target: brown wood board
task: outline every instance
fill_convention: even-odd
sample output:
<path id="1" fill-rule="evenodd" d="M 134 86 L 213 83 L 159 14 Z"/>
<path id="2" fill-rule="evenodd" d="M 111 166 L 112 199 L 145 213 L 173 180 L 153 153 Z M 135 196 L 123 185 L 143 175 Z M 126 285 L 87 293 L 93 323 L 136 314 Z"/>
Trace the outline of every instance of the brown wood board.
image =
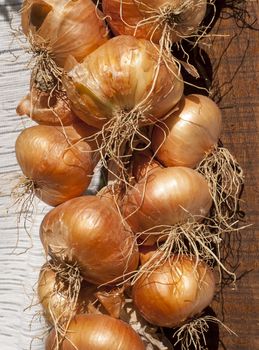
<path id="1" fill-rule="evenodd" d="M 254 21 L 259 15 L 259 5 L 257 1 L 247 1 L 247 13 L 244 19 L 250 26 L 239 20 L 241 12 L 237 12 L 237 4 L 241 5 L 242 1 L 225 1 L 217 1 L 221 8 L 216 22 L 211 33 L 223 35 L 225 36 L 213 38 L 213 46 L 206 50 L 212 63 L 214 82 L 221 94 L 216 96 L 223 113 L 223 128 L 222 139 L 224 146 L 230 149 L 244 169 L 245 175 L 245 183 L 241 208 L 245 213 L 245 223 L 251 223 L 252 226 L 240 231 L 239 235 L 235 235 L 231 244 L 233 267 L 238 265 L 237 274 L 238 279 L 235 286 L 230 284 L 223 289 L 222 306 L 216 300 L 213 306 L 214 310 L 219 318 L 224 318 L 224 323 L 235 332 L 237 336 L 230 335 L 220 328 L 220 335 L 218 345 L 214 343 L 211 349 L 243 350 L 259 350 L 259 344 L 259 214 L 259 136 L 258 132 L 259 116 L 259 23 Z M 220 64 L 217 69 L 219 60 Z"/>

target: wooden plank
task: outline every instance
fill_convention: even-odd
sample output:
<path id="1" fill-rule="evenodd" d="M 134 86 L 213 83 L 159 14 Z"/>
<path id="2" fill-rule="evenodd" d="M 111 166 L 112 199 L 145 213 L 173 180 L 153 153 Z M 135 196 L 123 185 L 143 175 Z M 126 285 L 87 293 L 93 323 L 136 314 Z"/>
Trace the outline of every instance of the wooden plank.
<path id="1" fill-rule="evenodd" d="M 225 332 L 220 332 L 220 349 L 237 350 L 252 350 L 259 349 L 259 214 L 259 136 L 258 132 L 259 120 L 259 90 L 258 86 L 259 78 L 259 23 L 255 23 L 250 27 L 245 27 L 243 23 L 235 18 L 238 14 L 234 7 L 246 1 L 232 1 L 233 5 L 228 8 L 222 8 L 217 22 L 213 30 L 219 34 L 230 34 L 230 37 L 224 37 L 214 40 L 214 44 L 209 53 L 215 68 L 217 61 L 221 59 L 220 68 L 213 74 L 221 87 L 222 98 L 219 104 L 223 111 L 223 124 L 224 128 L 222 138 L 224 145 L 230 149 L 244 169 L 245 175 L 245 185 L 242 197 L 243 202 L 241 208 L 246 214 L 245 221 L 254 225 L 240 232 L 239 241 L 233 244 L 233 262 L 240 264 L 236 274 L 240 276 L 234 288 L 230 286 L 223 289 L 223 309 L 216 302 L 214 307 L 220 317 L 224 316 L 224 323 L 237 333 L 238 337 L 231 336 Z M 258 1 L 247 1 L 247 14 L 244 19 L 251 24 L 259 14 Z M 220 1 L 218 3 L 227 3 L 227 1 Z M 230 38 L 234 38 L 229 46 Z"/>

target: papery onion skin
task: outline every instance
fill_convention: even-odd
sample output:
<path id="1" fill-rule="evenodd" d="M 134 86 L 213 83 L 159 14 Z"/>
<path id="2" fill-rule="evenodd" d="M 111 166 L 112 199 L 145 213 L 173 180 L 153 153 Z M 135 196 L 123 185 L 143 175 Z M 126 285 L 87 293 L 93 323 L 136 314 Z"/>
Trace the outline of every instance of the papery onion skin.
<path id="1" fill-rule="evenodd" d="M 31 35 L 35 44 L 45 44 L 58 66 L 63 67 L 66 59 L 69 54 L 73 55 L 77 60 L 81 60 L 103 43 L 108 40 L 107 35 L 107 31 L 104 22 L 101 18 L 101 13 L 99 19 L 97 16 L 98 11 L 96 10 L 95 6 L 91 0 L 46 0 L 42 1 L 34 0 L 26 0 L 23 2 L 22 15 L 22 29 L 26 36 Z"/>
<path id="2" fill-rule="evenodd" d="M 51 97 L 49 92 L 42 91 L 34 86 L 32 86 L 30 93 L 25 96 L 20 102 L 16 110 L 18 115 L 26 115 L 39 124 L 48 125 L 59 126 L 64 125 L 62 126 L 70 125 L 76 122 L 77 119 L 75 115 L 71 110 L 70 105 L 65 93 L 54 91 Z"/>
<path id="3" fill-rule="evenodd" d="M 144 350 L 146 349 L 140 337 L 129 325 L 124 322 L 105 315 L 79 315 L 70 323 L 66 337 L 60 346 L 60 350 L 74 350 L 75 348 L 79 350 Z M 55 332 L 53 329 L 47 339 L 45 350 L 50 350 L 54 349 L 55 339 Z"/>
<path id="4" fill-rule="evenodd" d="M 54 325 L 57 321 L 61 324 L 77 314 L 82 313 L 86 313 L 88 305 L 94 302 L 96 298 L 94 294 L 97 290 L 96 286 L 89 284 L 85 282 L 82 283 L 80 291 L 76 305 L 72 305 L 68 298 L 68 291 L 61 292 L 63 291 L 58 289 L 61 284 L 61 281 L 58 281 L 56 272 L 45 264 L 42 268 L 39 277 L 37 290 L 39 300 L 43 308 L 43 312 L 44 316 L 48 323 Z M 65 290 L 65 283 L 64 285 L 64 290 Z"/>
<path id="5" fill-rule="evenodd" d="M 152 137 L 152 147 L 157 159 L 166 166 L 184 166 L 193 168 L 204 158 L 206 154 L 210 153 L 217 144 L 220 134 L 222 126 L 222 118 L 220 109 L 211 99 L 202 95 L 194 94 L 182 98 L 179 104 L 179 110 L 176 111 L 163 122 L 154 127 Z"/>
<path id="6" fill-rule="evenodd" d="M 184 222 L 191 218 L 192 221 L 192 216 L 197 215 L 197 221 L 206 216 L 209 211 L 212 204 L 212 200 L 206 180 L 199 173 L 192 169 L 184 167 L 171 167 L 152 170 L 153 171 L 141 180 L 130 190 L 125 198 L 123 206 L 124 210 L 124 214 L 130 226 L 135 233 L 140 233 L 151 229 L 156 226 L 167 225 L 171 226 L 178 223 Z M 159 227 L 154 230 L 159 232 Z"/>
<path id="7" fill-rule="evenodd" d="M 183 90 L 183 81 L 178 69 L 174 63 L 168 63 L 172 71 L 170 72 L 163 62 L 158 68 L 158 50 L 148 41 L 128 36 L 118 36 L 110 40 L 91 54 L 80 64 L 76 66 L 64 76 L 63 82 L 75 113 L 80 118 L 88 124 L 101 129 L 107 121 L 117 116 L 122 112 L 128 113 L 134 109 L 143 111 L 142 117 L 145 117 L 145 122 L 142 122 L 143 125 L 153 123 L 160 118 L 164 117 L 176 104 L 182 96 Z M 156 72 L 158 72 L 154 87 L 153 86 Z"/>
<path id="8" fill-rule="evenodd" d="M 93 146 L 85 141 L 80 140 L 95 131 L 93 128 L 79 123 L 64 128 L 60 127 L 41 125 L 34 126 L 26 129 L 18 136 L 15 146 L 17 160 L 26 178 L 33 181 L 36 190 L 35 193 L 41 200 L 50 205 L 55 206 L 71 198 L 77 197 L 83 193 L 89 185 L 94 168 L 98 162 L 98 158 L 93 151 Z"/>
<path id="9" fill-rule="evenodd" d="M 137 309 L 144 318 L 149 322 L 156 325 L 164 327 L 173 327 L 180 326 L 189 319 L 203 311 L 211 302 L 213 298 L 215 290 L 215 278 L 213 272 L 208 265 L 201 261 L 197 263 L 196 259 L 185 256 L 173 256 L 161 266 L 150 272 L 144 272 L 136 282 L 133 287 L 133 300 Z"/>
<path id="10" fill-rule="evenodd" d="M 61 261 L 65 261 L 70 264 L 76 264 L 79 268 L 82 276 L 88 281 L 95 284 L 107 283 L 117 279 L 114 283 L 122 279 L 124 274 L 134 271 L 137 268 L 139 256 L 137 247 L 133 236 L 129 229 L 122 222 L 121 217 L 112 205 L 109 200 L 106 201 L 96 196 L 83 196 L 66 202 L 50 211 L 45 217 L 41 225 L 40 236 L 46 253 L 53 255 Z"/>
<path id="11" fill-rule="evenodd" d="M 102 0 L 103 11 L 107 17 L 107 20 L 112 30 L 115 35 L 133 35 L 138 38 L 151 39 L 152 35 L 152 42 L 158 43 L 160 38 L 161 38 L 162 32 L 161 28 L 160 28 L 154 32 L 154 36 L 152 33 L 156 25 L 142 25 L 138 27 L 137 26 L 138 23 L 143 20 L 143 14 L 139 10 L 137 6 L 134 2 L 134 0 L 128 0 L 125 2 L 121 0 Z"/>
<path id="12" fill-rule="evenodd" d="M 159 43 L 159 41 L 163 35 L 163 30 L 166 29 L 170 32 L 170 39 L 171 43 L 181 40 L 182 37 L 185 37 L 197 31 L 198 27 L 205 16 L 207 5 L 207 0 L 195 0 L 191 1 L 181 0 L 166 0 L 152 1 L 146 0 L 142 1 L 128 0 L 125 2 L 122 0 L 103 0 L 103 8 L 104 12 L 108 17 L 108 21 L 115 35 L 122 34 L 134 35 L 138 38 L 142 38 L 150 40 L 155 43 Z M 185 7 L 181 12 L 181 7 Z M 164 12 L 164 18 L 162 15 Z"/>

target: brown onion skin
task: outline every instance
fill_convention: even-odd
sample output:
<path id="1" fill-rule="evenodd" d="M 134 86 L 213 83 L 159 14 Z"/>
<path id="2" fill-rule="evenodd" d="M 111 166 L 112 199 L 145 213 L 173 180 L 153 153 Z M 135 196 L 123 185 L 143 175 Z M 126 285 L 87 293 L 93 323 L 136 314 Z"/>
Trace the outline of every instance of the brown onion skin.
<path id="1" fill-rule="evenodd" d="M 161 63 L 154 87 L 154 76 L 157 68 L 158 56 L 158 49 L 148 41 L 124 35 L 113 38 L 86 57 L 82 63 L 77 65 L 70 71 L 64 75 L 63 82 L 65 88 L 73 110 L 77 116 L 88 124 L 100 128 L 111 119 L 118 115 L 119 112 L 131 111 L 139 105 L 144 103 L 145 108 L 149 105 L 148 110 L 144 110 L 143 115 L 146 119 L 140 123 L 142 125 L 149 124 L 153 124 L 160 118 L 164 117 L 179 101 L 183 93 L 183 81 L 178 69 L 174 63 L 168 63 L 170 67 L 171 71 L 167 68 L 165 64 Z"/>
<path id="2" fill-rule="evenodd" d="M 51 56 L 55 61 L 59 67 L 63 67 L 68 56 L 71 55 L 80 61 L 99 46 L 108 40 L 107 34 L 108 32 L 103 21 L 97 17 L 97 12 L 94 3 L 90 0 L 79 0 L 75 1 L 59 0 L 46 0 L 42 1 L 34 0 L 25 0 L 23 4 L 22 15 L 22 28 L 25 35 L 29 35 L 33 37 L 34 44 L 39 45 L 45 42 L 51 53 Z"/>
<path id="3" fill-rule="evenodd" d="M 187 36 L 196 31 L 199 25 L 205 16 L 207 4 L 206 0 L 201 1 L 193 0 L 193 2 L 181 15 L 180 20 L 176 18 L 175 24 L 170 26 L 170 22 L 162 22 L 161 18 L 158 26 L 158 22 L 146 23 L 142 22 L 140 26 L 138 24 L 145 19 L 159 14 L 159 10 L 165 6 L 171 7 L 172 15 L 173 20 L 173 12 L 178 9 L 183 4 L 184 0 L 146 0 L 142 1 L 128 0 L 125 2 L 121 0 L 103 0 L 103 11 L 108 16 L 107 20 L 113 31 L 116 35 L 126 34 L 149 40 L 158 44 L 163 34 L 163 30 L 166 24 L 170 27 L 170 39 L 172 43 L 181 40 L 181 37 Z M 120 13 L 120 8 L 122 8 L 122 19 Z"/>
<path id="4" fill-rule="evenodd" d="M 187 256 L 173 256 L 165 263 L 151 272 L 144 272 L 134 285 L 132 293 L 134 303 L 137 309 L 144 318 L 149 322 L 156 325 L 164 327 L 176 327 L 181 325 L 189 319 L 203 311 L 211 302 L 213 298 L 215 290 L 215 278 L 212 270 L 203 262 L 199 262 Z"/>
<path id="5" fill-rule="evenodd" d="M 71 321 L 65 339 L 60 346 L 60 350 L 105 350 L 145 350 L 145 347 L 140 337 L 129 325 L 124 322 L 105 315 L 80 315 L 75 317 L 75 319 Z M 47 338 L 45 350 L 53 350 L 55 343 L 55 330 L 53 329 Z"/>
<path id="6" fill-rule="evenodd" d="M 29 179 L 33 181 L 36 189 L 35 193 L 41 200 L 50 205 L 55 206 L 77 196 L 81 195 L 89 186 L 94 169 L 98 161 L 98 157 L 93 152 L 94 145 L 80 140 L 95 131 L 93 128 L 79 123 L 64 128 L 60 127 L 41 125 L 34 126 L 26 129 L 18 136 L 15 147 L 17 160 L 25 176 Z M 66 138 L 67 137 L 74 146 L 70 145 Z"/>
<path id="7" fill-rule="evenodd" d="M 18 115 L 26 115 L 39 124 L 48 125 L 59 126 L 64 125 L 64 126 L 73 124 L 77 121 L 77 117 L 75 115 L 72 111 L 67 97 L 63 91 L 62 95 L 55 90 L 50 97 L 50 92 L 45 92 L 38 89 L 34 86 L 32 86 L 29 94 L 28 94 L 22 99 L 17 107 L 16 111 Z"/>
<path id="8" fill-rule="evenodd" d="M 203 159 L 206 154 L 210 152 L 217 143 L 220 135 L 222 125 L 222 119 L 221 112 L 217 105 L 209 98 L 202 95 L 194 94 L 182 98 L 179 104 L 179 109 L 170 115 L 164 122 L 157 125 L 153 128 L 152 141 L 152 147 L 157 159 L 166 166 L 184 166 L 194 168 Z"/>
<path id="9" fill-rule="evenodd" d="M 167 168 L 155 169 L 145 178 L 141 180 L 130 190 L 125 198 L 123 206 L 125 216 L 134 233 L 139 233 L 151 229 L 156 226 L 165 225 L 171 226 L 175 224 L 187 221 L 190 215 L 200 215 L 203 217 L 208 213 L 212 204 L 212 200 L 206 180 L 195 170 L 184 167 L 171 167 Z M 159 231 L 158 227 L 155 231 Z"/>
<path id="10" fill-rule="evenodd" d="M 102 3 L 104 14 L 109 17 L 106 18 L 112 30 L 115 35 L 133 35 L 138 38 L 151 39 L 152 32 L 156 25 L 142 25 L 136 28 L 137 23 L 143 20 L 143 14 L 139 11 L 138 7 L 134 2 L 134 0 L 128 0 L 125 2 L 123 2 L 122 9 L 123 13 L 122 20 L 120 14 L 120 8 L 121 0 L 103 0 Z M 161 28 L 158 28 L 154 33 L 151 40 L 155 43 L 158 43 L 160 38 L 161 38 L 162 32 Z M 122 21 L 124 20 L 127 24 Z"/>
<path id="11" fill-rule="evenodd" d="M 96 286 L 90 284 L 85 282 L 82 283 L 80 291 L 77 302 L 74 308 L 75 309 L 71 309 L 71 305 L 67 299 L 67 295 L 57 290 L 58 286 L 58 281 L 56 277 L 56 273 L 46 264 L 42 268 L 39 277 L 37 290 L 38 292 L 38 297 L 43 309 L 44 316 L 48 323 L 54 325 L 54 321 L 58 320 L 60 324 L 67 321 L 70 317 L 80 313 L 86 313 L 88 305 L 96 300 L 95 294 L 97 290 Z M 55 320 L 53 320 L 53 312 L 55 316 Z"/>
<path id="12" fill-rule="evenodd" d="M 96 196 L 83 196 L 66 202 L 50 211 L 45 217 L 41 225 L 40 232 L 41 241 L 47 254 L 54 254 L 57 259 L 78 265 L 82 276 L 89 282 L 96 284 L 106 283 L 123 278 L 123 274 L 129 272 L 134 271 L 138 265 L 139 255 L 137 247 L 131 232 L 123 224 L 120 215 L 111 204 L 109 199 L 106 201 Z"/>

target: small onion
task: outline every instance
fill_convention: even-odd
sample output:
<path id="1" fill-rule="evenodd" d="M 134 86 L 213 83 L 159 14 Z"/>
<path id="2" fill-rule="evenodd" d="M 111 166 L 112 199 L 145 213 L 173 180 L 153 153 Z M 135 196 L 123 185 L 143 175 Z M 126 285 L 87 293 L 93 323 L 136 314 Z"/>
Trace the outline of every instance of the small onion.
<path id="1" fill-rule="evenodd" d="M 166 33 L 167 40 L 172 43 L 177 41 L 184 37 L 186 37 L 197 31 L 198 27 L 206 13 L 207 0 L 143 0 L 139 1 L 135 0 L 102 0 L 104 13 L 108 16 L 107 19 L 109 24 L 116 35 L 121 34 L 133 35 L 139 38 L 149 39 L 157 44 Z"/>
<path id="2" fill-rule="evenodd" d="M 200 220 L 209 212 L 212 202 L 212 200 L 206 180 L 197 171 L 183 167 L 169 167 L 171 168 L 153 169 L 148 175 L 142 179 L 130 190 L 125 198 L 123 206 L 125 215 L 130 226 L 135 233 L 140 233 L 153 229 L 159 232 L 161 227 L 161 231 L 165 225 L 173 226 L 178 223 L 183 223 L 189 219 L 193 219 L 192 216 L 197 216 L 196 220 Z"/>
<path id="3" fill-rule="evenodd" d="M 15 147 L 17 160 L 26 178 L 25 182 L 27 181 L 33 188 L 34 194 L 46 203 L 50 205 L 55 206 L 71 198 L 79 196 L 86 190 L 90 183 L 94 168 L 98 161 L 98 157 L 93 152 L 93 145 L 81 139 L 92 133 L 94 129 L 80 123 L 65 127 L 65 128 L 41 125 L 31 127 L 24 130 L 17 138 Z"/>
<path id="4" fill-rule="evenodd" d="M 82 63 L 77 65 L 64 76 L 63 82 L 75 113 L 88 124 L 100 128 L 106 123 L 113 118 L 117 121 L 125 115 L 128 119 L 124 123 L 135 123 L 134 127 L 139 125 L 150 124 L 163 117 L 175 106 L 182 96 L 183 90 L 183 81 L 176 65 L 172 63 L 169 64 L 170 70 L 162 63 L 158 66 L 159 59 L 157 49 L 149 41 L 143 40 L 139 40 L 130 36 L 118 36 L 110 40 L 84 59 Z M 123 128 L 121 128 L 119 133 L 123 133 Z M 136 113 L 130 114 L 131 110 Z M 121 125 L 117 124 L 117 128 Z"/>
<path id="5" fill-rule="evenodd" d="M 83 196 L 66 202 L 50 211 L 45 217 L 41 225 L 40 234 L 45 251 L 59 261 L 78 266 L 81 274 L 87 281 L 96 284 L 108 283 L 116 279 L 121 279 L 123 275 L 132 272 L 137 268 L 139 256 L 137 247 L 134 238 L 129 230 L 124 225 L 119 214 L 111 204 L 109 199 L 106 201 L 96 196 Z"/>
<path id="6" fill-rule="evenodd" d="M 136 282 L 133 287 L 133 300 L 137 309 L 144 318 L 149 322 L 156 325 L 164 327 L 175 327 L 180 326 L 189 319 L 203 311 L 211 302 L 213 298 L 215 289 L 215 280 L 213 272 L 208 265 L 201 261 L 197 263 L 196 259 L 193 259 L 187 256 L 172 256 L 171 259 L 151 272 L 144 272 Z"/>
<path id="7" fill-rule="evenodd" d="M 80 315 L 75 317 L 75 319 L 71 321 L 65 338 L 60 345 L 59 350 L 73 350 L 75 349 L 80 350 L 130 350 L 145 350 L 145 347 L 140 337 L 129 325 L 124 322 L 105 315 Z M 55 338 L 55 330 L 52 330 L 46 341 L 46 350 L 50 350 L 54 349 L 56 341 Z"/>
<path id="8" fill-rule="evenodd" d="M 221 130 L 221 112 L 217 105 L 208 97 L 196 94 L 183 97 L 179 104 L 179 109 L 170 115 L 164 122 L 159 124 L 154 127 L 152 137 L 152 147 L 158 160 L 166 166 L 184 166 L 194 168 L 206 155 L 212 151 L 217 144 Z"/>
<path id="9" fill-rule="evenodd" d="M 60 126 L 61 125 L 69 125 L 75 122 L 77 118 L 71 110 L 70 105 L 65 92 L 56 90 L 51 94 L 50 93 L 36 88 L 36 86 L 32 86 L 29 94 L 28 94 L 22 99 L 17 108 L 16 111 L 18 115 L 26 115 L 39 124 Z"/>
<path id="10" fill-rule="evenodd" d="M 23 1 L 22 16 L 22 26 L 24 34 L 29 36 L 32 44 L 36 49 L 40 47 L 44 51 L 50 54 L 59 67 L 63 67 L 68 54 L 74 56 L 77 60 L 81 60 L 107 40 L 107 30 L 102 19 L 97 17 L 97 12 L 95 6 L 91 0 L 28 0 Z"/>
<path id="11" fill-rule="evenodd" d="M 85 282 L 82 283 L 78 299 L 75 304 L 69 299 L 69 294 L 64 281 L 58 279 L 56 272 L 49 266 L 46 263 L 42 268 L 39 276 L 38 285 L 37 291 L 39 300 L 43 308 L 43 312 L 46 319 L 49 323 L 53 325 L 57 323 L 62 324 L 77 314 L 87 312 L 88 305 L 96 300 L 96 298 L 94 294 L 97 290 L 96 286 L 91 285 Z"/>

